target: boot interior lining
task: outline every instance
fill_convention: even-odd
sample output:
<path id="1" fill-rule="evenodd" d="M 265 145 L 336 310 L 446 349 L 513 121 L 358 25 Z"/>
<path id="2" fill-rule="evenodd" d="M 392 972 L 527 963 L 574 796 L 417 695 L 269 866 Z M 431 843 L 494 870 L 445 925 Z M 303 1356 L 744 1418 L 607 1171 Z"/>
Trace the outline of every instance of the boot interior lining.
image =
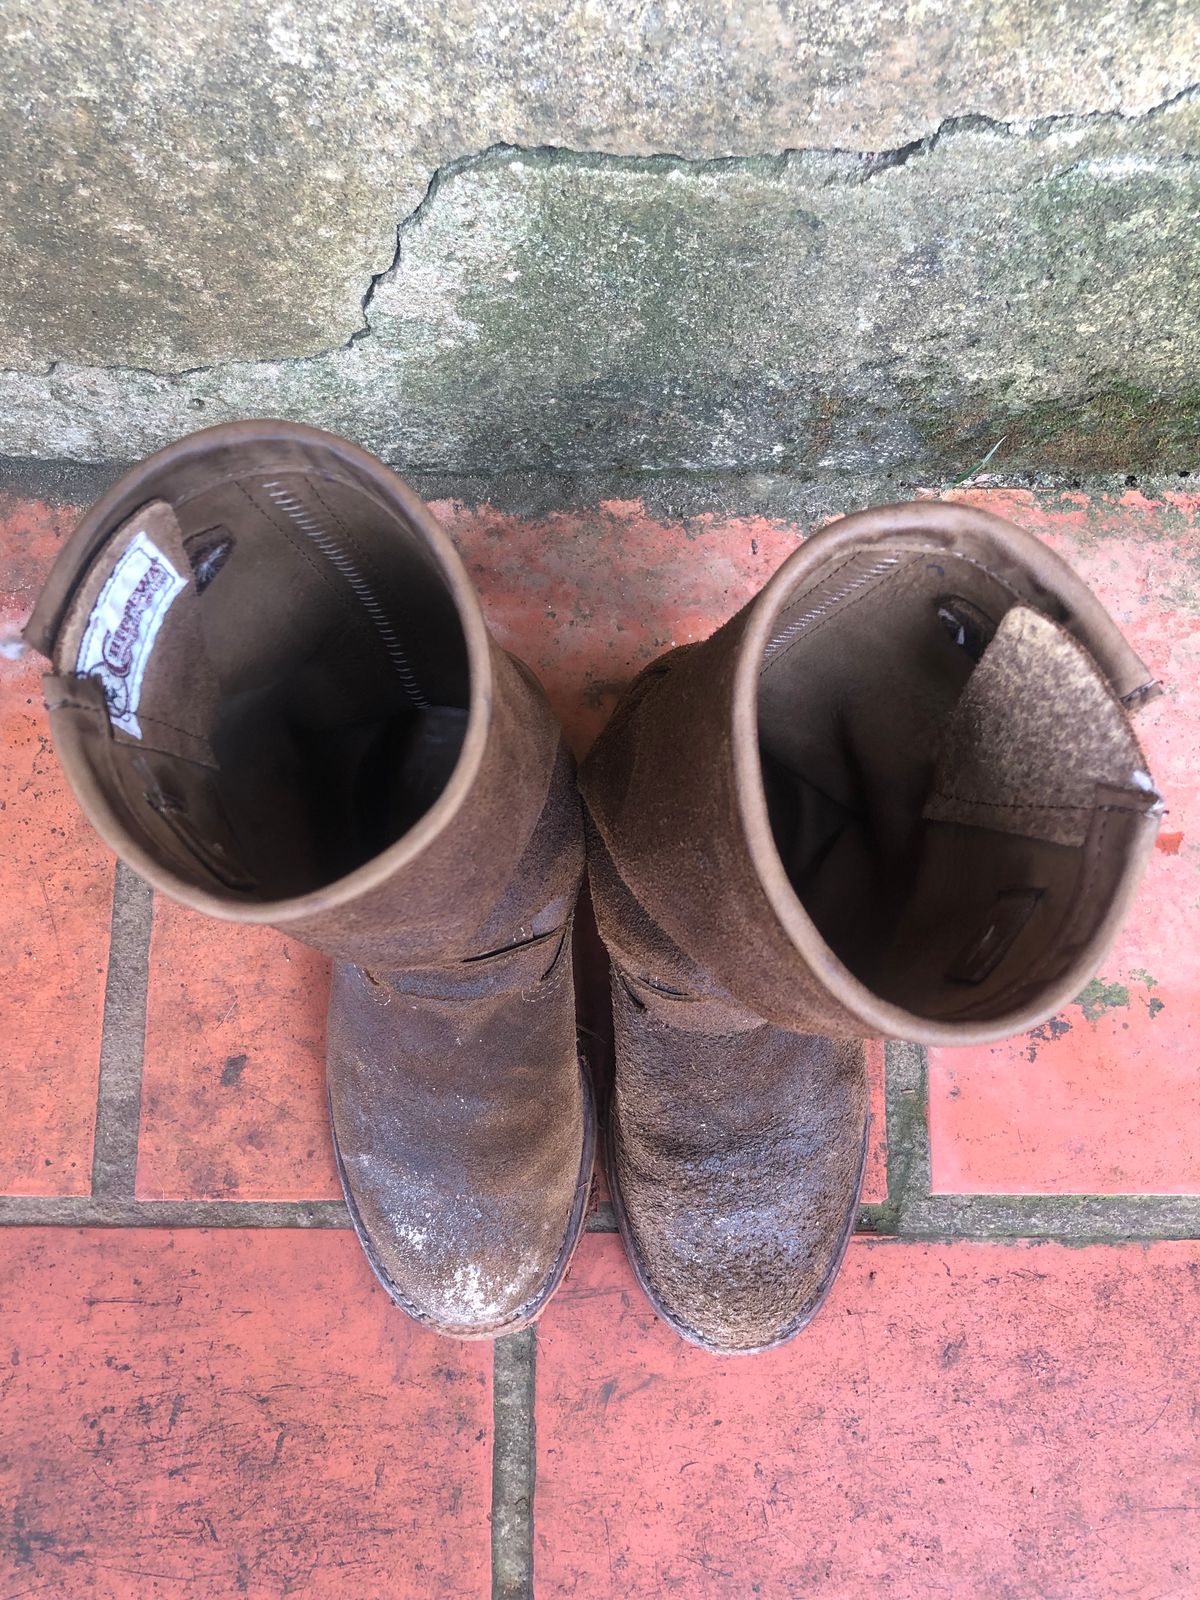
<path id="1" fill-rule="evenodd" d="M 97 773 L 124 824 L 135 830 L 167 869 L 210 891 L 261 902 L 306 894 L 340 879 L 404 835 L 437 800 L 455 768 L 466 732 L 470 688 L 466 644 L 446 581 L 399 510 L 382 505 L 367 486 L 337 472 L 264 461 L 260 451 L 253 470 L 207 479 L 193 470 L 176 496 L 170 483 L 150 485 L 159 496 L 115 532 L 76 598 L 84 613 L 60 635 L 60 651 L 77 649 L 100 585 L 140 529 L 186 582 L 159 619 L 151 641 L 144 617 L 134 652 L 143 670 L 133 722 L 114 723 L 107 770 Z M 76 672 L 83 658 L 58 659 L 59 672 Z"/>
<path id="2" fill-rule="evenodd" d="M 1041 613 L 1024 607 L 1008 583 L 967 557 L 899 548 L 856 556 L 822 573 L 784 608 L 765 654 L 758 695 L 759 749 L 771 831 L 793 889 L 827 944 L 854 975 L 884 1000 L 931 1019 L 987 1019 L 1028 1001 L 1060 975 L 1107 910 L 1118 882 L 1125 828 L 1156 802 L 1123 709 L 1081 647 Z"/>

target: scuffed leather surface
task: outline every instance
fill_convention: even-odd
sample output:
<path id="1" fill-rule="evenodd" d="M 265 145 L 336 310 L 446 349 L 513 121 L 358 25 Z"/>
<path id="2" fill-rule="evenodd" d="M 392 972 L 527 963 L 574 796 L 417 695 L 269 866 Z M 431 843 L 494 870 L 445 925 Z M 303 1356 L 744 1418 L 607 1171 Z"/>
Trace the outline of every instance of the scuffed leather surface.
<path id="1" fill-rule="evenodd" d="M 569 754 L 561 747 L 546 805 L 498 906 L 486 907 L 467 954 L 388 971 L 335 964 L 327 1043 L 328 1083 L 335 1139 L 346 1193 L 370 1259 L 389 1292 L 409 1313 L 447 1333 L 477 1336 L 505 1331 L 537 1312 L 562 1275 L 579 1232 L 590 1174 L 591 1096 L 577 1056 L 570 921 L 582 860 L 578 801 Z M 453 903 L 457 886 L 448 876 L 443 893 Z M 492 828 L 504 831 L 503 811 L 495 810 Z"/>
<path id="2" fill-rule="evenodd" d="M 487 636 L 469 583 L 441 530 L 405 484 L 346 440 L 267 420 L 201 431 L 129 471 L 87 514 L 57 562 L 29 625 L 30 641 L 51 657 L 82 582 L 112 535 L 148 502 L 166 499 L 158 533 L 200 535 L 215 522 L 260 582 L 228 588 L 239 568 L 228 564 L 205 593 L 236 685 L 289 682 L 324 650 L 340 669 L 301 680 L 300 699 L 330 695 L 319 725 L 355 730 L 370 716 L 377 677 L 396 669 L 383 711 L 412 698 L 395 662 L 418 687 L 424 667 L 434 668 L 450 710 L 465 710 L 466 640 L 489 670 L 472 687 L 471 712 L 482 749 L 470 777 L 420 848 L 375 854 L 350 894 L 337 878 L 282 904 L 258 894 L 253 873 L 234 884 L 209 858 L 232 855 L 198 800 L 188 815 L 190 854 L 165 827 L 142 778 L 124 807 L 104 698 L 91 680 L 51 685 L 52 725 L 63 762 L 86 810 L 118 851 L 167 894 L 203 888 L 218 916 L 255 921 L 255 900 L 272 903 L 271 921 L 336 958 L 328 1035 L 328 1083 L 339 1159 L 352 1212 L 368 1256 L 399 1303 L 421 1320 L 464 1335 L 498 1332 L 536 1313 L 560 1277 L 582 1225 L 591 1156 L 592 1109 L 576 1051 L 569 926 L 584 863 L 580 811 L 571 760 L 537 680 Z M 162 656 L 164 690 L 183 706 L 204 687 L 195 662 L 201 643 L 194 631 Z M 286 771 L 259 809 L 267 840 L 298 831 Z M 251 782 L 273 768 L 271 754 L 254 741 L 235 761 Z M 315 564 L 289 522 L 332 542 L 331 572 Z M 289 655 L 303 586 L 317 627 Z M 361 570 L 367 569 L 404 633 L 407 657 Z M 339 843 L 337 811 L 320 813 L 316 844 Z M 336 745 L 321 746 L 331 788 L 344 774 Z M 277 515 L 281 474 L 300 516 Z M 380 545 L 391 529 L 405 558 L 393 565 Z M 172 815 L 186 811 L 195 783 L 173 796 Z M 177 768 L 198 754 L 190 747 L 168 753 Z M 348 498 L 366 520 L 343 515 Z"/>
<path id="3" fill-rule="evenodd" d="M 344 1182 L 373 1264 L 395 1299 L 413 1314 L 449 1333 L 495 1333 L 529 1315 L 560 1274 L 574 1241 L 572 1228 L 584 1143 L 585 1091 L 576 1057 L 569 930 L 538 941 L 515 957 L 499 957 L 460 978 L 454 973 L 394 975 L 380 981 L 349 965 L 336 966 L 331 1002 L 328 1051 L 331 1112 Z M 561 945 L 552 974 L 541 975 Z"/>
<path id="4" fill-rule="evenodd" d="M 783 1029 L 851 1038 L 861 1036 L 861 1025 L 810 970 L 781 926 L 760 881 L 739 816 L 733 749 L 733 696 L 735 671 L 751 609 L 746 607 L 706 642 L 666 652 L 634 682 L 581 769 L 580 782 L 590 817 L 647 918 L 752 1012 Z M 605 910 L 598 901 L 597 917 L 606 941 Z"/>
<path id="5" fill-rule="evenodd" d="M 857 1205 L 867 1122 L 863 1016 L 855 999 L 834 993 L 833 951 L 816 938 L 801 949 L 765 892 L 755 810 L 745 805 L 735 751 L 737 677 L 759 602 L 754 601 L 706 641 L 666 653 L 631 686 L 582 769 L 580 781 L 589 816 L 589 869 L 598 925 L 613 958 L 616 1055 L 609 1159 L 633 1260 L 653 1301 L 683 1334 L 713 1349 L 758 1349 L 795 1333 L 818 1305 L 840 1259 Z M 912 644 L 890 639 L 883 576 L 894 585 L 911 567 L 929 585 L 946 581 L 951 546 L 961 543 L 963 571 L 973 573 L 984 555 L 989 596 L 1042 595 L 1040 556 L 1020 534 L 993 518 L 986 527 L 942 528 L 946 549 L 899 550 L 863 570 L 859 552 L 843 547 L 825 586 L 804 580 L 776 616 L 766 663 L 818 635 L 836 658 L 839 626 L 850 608 L 870 598 L 875 626 L 867 645 L 912 667 Z M 1036 716 L 1021 713 L 1008 683 L 996 733 L 1001 768 L 1036 793 L 1026 731 L 1045 743 L 1047 721 L 1063 714 L 1058 695 Z M 773 685 L 777 726 L 807 709 L 802 654 L 793 654 L 789 679 Z M 805 727 L 819 756 L 840 737 L 845 705 L 834 694 L 829 729 Z M 1055 575 L 1102 639 L 1115 629 L 1095 626 L 1094 603 L 1065 569 Z M 832 666 L 835 690 L 853 676 L 861 641 Z M 887 698 L 863 697 L 863 722 L 890 715 Z M 921 993 L 918 969 L 896 986 L 895 1004 Z M 920 941 L 896 942 L 919 970 L 927 952 Z M 939 641 L 934 584 L 925 621 L 932 643 Z M 867 920 L 881 912 L 868 894 L 850 903 Z M 1085 659 L 1082 647 L 1064 634 L 1071 663 Z M 919 536 L 920 511 L 893 508 L 899 522 L 911 516 Z M 757 712 L 761 739 L 764 673 L 760 667 Z M 1060 637 L 1055 625 L 1035 616 L 1033 627 Z M 970 1042 L 976 1024 L 964 1016 L 961 1042 Z M 812 542 L 828 546 L 839 537 L 828 529 Z M 809 570 L 794 556 L 790 573 Z M 912 692 L 926 688 L 920 669 Z"/>
<path id="6" fill-rule="evenodd" d="M 618 971 L 613 984 L 617 1071 L 610 1138 L 612 1181 L 623 1208 L 627 1237 L 640 1276 L 663 1312 L 685 1336 L 711 1349 L 743 1353 L 774 1345 L 800 1330 L 820 1306 L 840 1262 L 857 1211 L 867 1127 L 865 1063 L 862 1043 L 788 1033 L 731 1009 L 723 1029 L 709 1007 L 702 1027 L 689 1027 L 691 1002 L 663 997 Z"/>
<path id="7" fill-rule="evenodd" d="M 609 1148 L 610 1174 L 631 1259 L 654 1304 L 684 1336 L 711 1349 L 743 1353 L 770 1346 L 797 1333 L 818 1309 L 837 1269 L 857 1212 L 869 1123 L 864 1045 L 779 1029 L 743 1007 L 657 928 L 621 878 L 595 829 L 588 824 L 589 879 L 600 928 L 612 956 L 615 1065 Z"/>

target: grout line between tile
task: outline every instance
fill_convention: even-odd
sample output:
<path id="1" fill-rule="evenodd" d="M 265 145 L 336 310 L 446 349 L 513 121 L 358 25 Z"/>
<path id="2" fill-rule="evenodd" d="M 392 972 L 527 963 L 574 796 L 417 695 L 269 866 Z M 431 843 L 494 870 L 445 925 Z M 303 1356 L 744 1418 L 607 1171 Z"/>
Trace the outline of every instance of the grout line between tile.
<path id="1" fill-rule="evenodd" d="M 121 861 L 115 871 L 109 956 L 105 989 L 95 1130 L 93 1143 L 92 1192 L 93 1198 L 133 1197 L 135 1192 L 145 1031 L 149 948 L 153 911 L 152 890 Z"/>
<path id="2" fill-rule="evenodd" d="M 893 1225 L 915 1199 L 928 1197 L 931 1189 L 931 1158 L 928 1115 L 928 1051 L 922 1046 L 902 1041 L 886 1041 L 885 1046 L 885 1093 L 887 1200 L 880 1209 Z"/>
<path id="3" fill-rule="evenodd" d="M 861 1208 L 859 1230 L 914 1240 L 1040 1240 L 1079 1244 L 1200 1239 L 1200 1196 L 1177 1194 L 1023 1194 L 1019 1195 L 933 1193 L 928 1094 L 928 1051 L 911 1043 L 889 1041 L 886 1046 L 886 1098 L 888 1199 L 883 1205 Z"/>
<path id="4" fill-rule="evenodd" d="M 944 1194 L 909 1197 L 897 1212 L 885 1204 L 861 1206 L 856 1231 L 863 1236 L 938 1241 L 1043 1240 L 1078 1244 L 1200 1239 L 1200 1195 L 986 1195 Z M 351 1225 L 344 1203 L 336 1201 L 137 1200 L 131 1197 L 0 1196 L 0 1227 L 249 1228 L 349 1229 Z M 589 1222 L 588 1233 L 600 1234 L 617 1232 L 602 1211 Z"/>
<path id="5" fill-rule="evenodd" d="M 348 1229 L 352 1226 L 347 1209 L 341 1200 L 299 1201 L 166 1200 L 142 1202 L 128 1195 L 83 1197 L 0 1196 L 0 1227 L 41 1226 L 139 1228 L 297 1228 Z"/>
<path id="6" fill-rule="evenodd" d="M 493 1348 L 493 1438 L 491 1523 L 492 1600 L 533 1600 L 534 1497 L 536 1473 L 535 1396 L 536 1392 L 537 1336 L 536 1325 L 497 1340 Z"/>
<path id="7" fill-rule="evenodd" d="M 915 1198 L 902 1210 L 894 1233 L 899 1239 L 930 1241 L 1043 1241 L 1074 1245 L 1143 1243 L 1200 1239 L 1200 1195 L 1025 1195 L 933 1194 Z"/>
<path id="8" fill-rule="evenodd" d="M 106 998 L 94 1194 L 82 1197 L 0 1195 L 0 1227 L 291 1228 L 348 1229 L 351 1223 L 341 1200 L 138 1200 L 134 1194 L 145 994 L 145 971 L 150 925 L 149 892 L 131 875 L 114 893 L 114 949 Z M 940 1194 L 931 1193 L 926 1051 L 912 1044 L 888 1043 L 886 1087 L 888 1199 L 883 1203 L 861 1205 L 856 1230 L 861 1235 L 925 1241 L 1055 1241 L 1077 1245 L 1200 1239 L 1200 1195 Z M 617 1233 L 611 1202 L 600 1202 L 586 1222 L 589 1234 Z"/>

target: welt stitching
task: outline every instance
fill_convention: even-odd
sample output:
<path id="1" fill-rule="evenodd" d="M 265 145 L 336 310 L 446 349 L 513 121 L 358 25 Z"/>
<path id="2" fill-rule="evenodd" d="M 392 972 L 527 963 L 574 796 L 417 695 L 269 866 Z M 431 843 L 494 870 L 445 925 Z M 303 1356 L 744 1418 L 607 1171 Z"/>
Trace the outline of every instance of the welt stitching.
<path id="1" fill-rule="evenodd" d="M 54 702 L 44 701 L 47 712 L 55 712 L 63 710 L 72 710 L 93 715 L 98 715 L 101 708 L 97 705 L 80 702 L 76 700 L 66 699 Z"/>
<path id="2" fill-rule="evenodd" d="M 1041 811 L 1046 810 L 1063 810 L 1089 814 L 1095 812 L 1118 813 L 1128 815 L 1145 815 L 1135 806 L 1112 803 L 1090 804 L 1086 802 L 1075 803 L 1003 802 L 978 800 L 941 790 L 931 791 L 930 799 L 942 799 L 956 803 L 1000 809 Z"/>
<path id="3" fill-rule="evenodd" d="M 940 789 L 932 791 L 931 798 L 942 799 L 952 803 L 997 809 L 1034 811 L 1055 810 L 1082 812 L 1104 809 L 1126 809 L 1124 808 L 1097 807 L 1084 802 L 1041 802 L 1035 801 L 1013 802 L 1003 802 L 977 799 Z"/>
<path id="4" fill-rule="evenodd" d="M 161 727 L 199 743 L 207 744 L 207 740 L 201 735 L 179 727 L 159 717 L 143 713 L 139 712 L 139 720 Z"/>
<path id="5" fill-rule="evenodd" d="M 152 735 L 158 728 L 173 733 L 195 746 L 201 747 L 199 751 L 191 754 L 163 749 L 162 745 L 148 741 L 141 741 L 146 749 L 155 749 L 175 760 L 181 760 L 210 771 L 220 771 L 220 765 L 208 741 L 204 736 L 189 732 L 161 719 L 138 712 L 140 721 Z M 139 741 L 130 741 L 129 748 L 136 748 Z M 119 745 L 126 745 L 123 738 L 116 741 Z"/>
<path id="6" fill-rule="evenodd" d="M 988 575 L 1003 588 L 1020 604 L 1028 604 L 1023 595 L 1007 580 L 978 559 L 957 551 L 948 553 L 937 547 L 919 547 L 911 553 L 930 555 L 938 554 L 947 556 L 947 560 L 956 560 L 965 562 Z"/>
<path id="7" fill-rule="evenodd" d="M 1076 904 L 1085 904 L 1090 897 L 1099 869 L 1103 853 L 1104 840 L 1111 816 L 1106 814 L 1101 822 L 1097 837 L 1094 851 L 1091 855 L 1084 886 Z"/>

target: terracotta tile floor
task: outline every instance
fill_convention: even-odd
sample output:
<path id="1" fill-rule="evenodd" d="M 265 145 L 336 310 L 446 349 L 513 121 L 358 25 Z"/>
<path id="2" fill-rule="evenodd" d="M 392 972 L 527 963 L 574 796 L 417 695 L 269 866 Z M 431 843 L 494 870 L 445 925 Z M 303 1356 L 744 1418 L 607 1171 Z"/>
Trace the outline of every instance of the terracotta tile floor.
<path id="1" fill-rule="evenodd" d="M 1097 979 L 1058 1018 L 1006 1045 L 953 1052 L 874 1046 L 876 1122 L 861 1230 L 829 1305 L 799 1342 L 761 1359 L 717 1362 L 675 1340 L 642 1300 L 601 1203 L 565 1288 L 535 1331 L 485 1348 L 435 1339 L 389 1307 L 345 1225 L 326 1132 L 322 1078 L 324 962 L 275 933 L 218 929 L 150 895 L 111 862 L 79 818 L 46 743 L 36 662 L 0 652 L 0 937 L 10 956 L 0 1016 L 0 1599 L 146 1600 L 515 1597 L 973 1597 L 985 1600 L 1186 1600 L 1200 1592 L 1200 498 L 992 490 L 959 493 L 1034 530 L 1078 565 L 1167 686 L 1138 726 L 1170 809 L 1137 911 Z M 668 644 L 703 636 L 758 589 L 805 530 L 759 517 L 657 522 L 637 501 L 528 518 L 444 501 L 434 507 L 465 555 L 499 639 L 535 666 L 578 751 L 586 747 L 634 670 Z M 0 498 L 0 625 L 19 624 L 75 510 Z"/>

